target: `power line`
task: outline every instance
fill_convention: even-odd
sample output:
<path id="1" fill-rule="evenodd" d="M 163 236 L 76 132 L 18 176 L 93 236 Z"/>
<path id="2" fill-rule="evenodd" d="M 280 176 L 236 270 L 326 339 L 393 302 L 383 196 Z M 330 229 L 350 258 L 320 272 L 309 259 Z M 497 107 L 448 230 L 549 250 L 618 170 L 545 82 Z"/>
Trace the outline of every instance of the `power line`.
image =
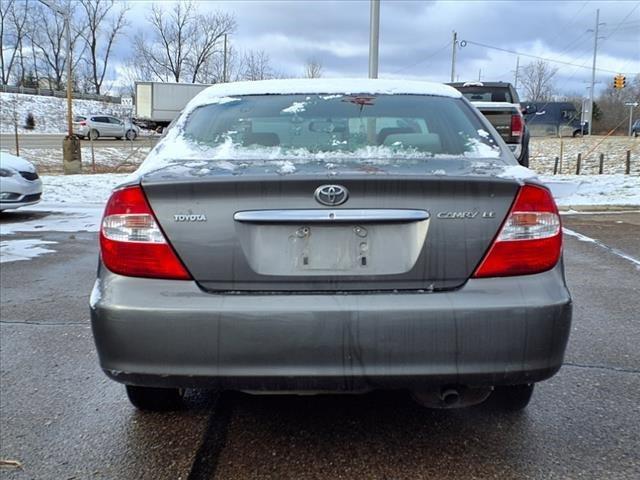
<path id="1" fill-rule="evenodd" d="M 542 60 L 548 62 L 556 63 L 576 67 L 591 69 L 592 68 L 584 65 L 580 65 L 570 62 L 562 61 L 530 54 L 523 53 L 508 49 L 506 49 L 468 40 L 464 40 L 463 42 L 485 48 L 501 51 L 512 54 Z M 616 74 L 620 72 L 598 68 L 595 70 L 603 72 Z M 627 74 L 630 72 L 626 72 Z"/>
<path id="2" fill-rule="evenodd" d="M 561 36 L 566 32 L 574 25 L 578 22 L 579 17 L 581 13 L 589 2 L 585 1 L 577 12 L 573 16 L 573 21 L 569 22 L 564 28 L 558 29 L 556 33 L 552 38 L 548 40 L 548 43 L 551 43 Z"/>
<path id="3" fill-rule="evenodd" d="M 399 69 L 390 73 L 395 74 L 400 72 L 414 67 L 432 58 L 449 47 L 452 43 L 452 41 L 448 41 L 445 45 L 430 54 L 426 57 L 412 64 L 403 67 Z"/>
<path id="4" fill-rule="evenodd" d="M 633 14 L 638 7 L 640 7 L 640 3 L 639 1 L 632 9 L 623 19 L 621 22 L 619 22 L 615 29 L 605 37 L 602 42 L 603 43 L 617 32 L 625 21 Z"/>

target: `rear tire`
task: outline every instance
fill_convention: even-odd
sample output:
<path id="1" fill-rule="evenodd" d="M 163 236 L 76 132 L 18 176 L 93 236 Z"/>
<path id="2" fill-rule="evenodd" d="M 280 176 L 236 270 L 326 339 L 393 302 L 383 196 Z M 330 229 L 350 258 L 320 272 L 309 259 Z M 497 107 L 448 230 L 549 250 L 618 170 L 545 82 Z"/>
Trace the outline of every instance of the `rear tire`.
<path id="1" fill-rule="evenodd" d="M 92 140 L 97 140 L 99 137 L 100 136 L 98 131 L 94 129 L 91 129 L 89 133 L 89 139 Z"/>
<path id="2" fill-rule="evenodd" d="M 522 153 L 519 159 L 518 160 L 519 164 L 524 167 L 529 167 L 529 152 L 528 145 L 527 145 Z"/>
<path id="3" fill-rule="evenodd" d="M 125 135 L 126 139 L 132 141 L 136 139 L 137 135 L 135 131 L 133 130 L 128 130 Z"/>
<path id="4" fill-rule="evenodd" d="M 167 411 L 180 409 L 182 406 L 182 400 L 183 394 L 182 390 L 175 388 L 164 388 L 144 387 L 127 385 L 126 389 L 129 400 L 137 409 L 148 411 Z"/>
<path id="5" fill-rule="evenodd" d="M 523 131 L 522 146 L 522 150 L 519 158 L 518 159 L 518 163 L 522 166 L 529 168 L 529 147 L 530 139 L 529 135 L 528 130 Z"/>
<path id="6" fill-rule="evenodd" d="M 496 386 L 489 399 L 493 404 L 501 410 L 514 412 L 524 410 L 531 400 L 533 393 L 535 384 L 525 384 L 523 385 L 518 385 Z"/>

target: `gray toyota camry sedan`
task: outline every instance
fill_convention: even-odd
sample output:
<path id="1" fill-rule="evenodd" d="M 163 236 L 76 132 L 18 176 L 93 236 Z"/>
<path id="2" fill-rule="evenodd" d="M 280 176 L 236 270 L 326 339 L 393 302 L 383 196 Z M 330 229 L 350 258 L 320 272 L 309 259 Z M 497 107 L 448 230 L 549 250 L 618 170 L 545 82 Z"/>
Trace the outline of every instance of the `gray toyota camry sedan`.
<path id="1" fill-rule="evenodd" d="M 318 393 L 365 392 L 374 389 L 405 389 L 426 407 L 458 407 L 479 403 L 492 396 L 497 405 L 513 410 L 527 406 L 536 383 L 552 376 L 561 367 L 570 329 L 572 304 L 563 273 L 561 221 L 553 197 L 530 170 L 521 167 L 488 121 L 454 89 L 439 84 L 405 81 L 316 79 L 233 83 L 211 86 L 193 99 L 136 173 L 112 193 L 105 209 L 100 232 L 100 264 L 90 303 L 93 331 L 102 369 L 112 379 L 124 384 L 132 404 L 143 409 L 161 410 L 178 407 L 185 388 L 233 389 L 248 392 Z"/>

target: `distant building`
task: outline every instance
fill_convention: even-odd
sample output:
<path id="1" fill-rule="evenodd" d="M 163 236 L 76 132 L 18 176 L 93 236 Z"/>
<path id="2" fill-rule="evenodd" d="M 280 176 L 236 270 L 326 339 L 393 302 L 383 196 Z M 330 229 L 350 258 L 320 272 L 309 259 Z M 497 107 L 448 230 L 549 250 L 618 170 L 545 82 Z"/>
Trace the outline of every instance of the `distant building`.
<path id="1" fill-rule="evenodd" d="M 572 102 L 521 102 L 526 123 L 531 136 L 556 136 L 554 137 L 578 136 L 587 132 L 588 128 L 587 124 L 581 124 L 581 115 Z"/>

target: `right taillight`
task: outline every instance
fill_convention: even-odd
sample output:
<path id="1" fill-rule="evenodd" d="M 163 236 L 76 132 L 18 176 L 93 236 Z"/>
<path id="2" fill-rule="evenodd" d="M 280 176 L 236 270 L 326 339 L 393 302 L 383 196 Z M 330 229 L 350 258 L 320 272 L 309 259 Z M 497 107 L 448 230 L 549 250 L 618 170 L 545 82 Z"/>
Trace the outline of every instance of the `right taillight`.
<path id="1" fill-rule="evenodd" d="M 524 127 L 524 122 L 523 118 L 521 114 L 513 114 L 511 118 L 511 136 L 517 137 L 521 137 L 523 133 Z"/>
<path id="2" fill-rule="evenodd" d="M 100 250 L 103 263 L 112 272 L 127 276 L 186 280 L 192 278 L 164 236 L 141 187 L 136 185 L 114 191 L 107 204 L 102 222 L 100 234 Z"/>
<path id="3" fill-rule="evenodd" d="M 538 273 L 551 269 L 558 263 L 562 248 L 562 235 L 560 218 L 557 207 L 549 190 L 541 186 L 525 185 L 520 188 L 515 201 L 498 235 L 473 275 L 474 278 L 512 276 Z"/>

